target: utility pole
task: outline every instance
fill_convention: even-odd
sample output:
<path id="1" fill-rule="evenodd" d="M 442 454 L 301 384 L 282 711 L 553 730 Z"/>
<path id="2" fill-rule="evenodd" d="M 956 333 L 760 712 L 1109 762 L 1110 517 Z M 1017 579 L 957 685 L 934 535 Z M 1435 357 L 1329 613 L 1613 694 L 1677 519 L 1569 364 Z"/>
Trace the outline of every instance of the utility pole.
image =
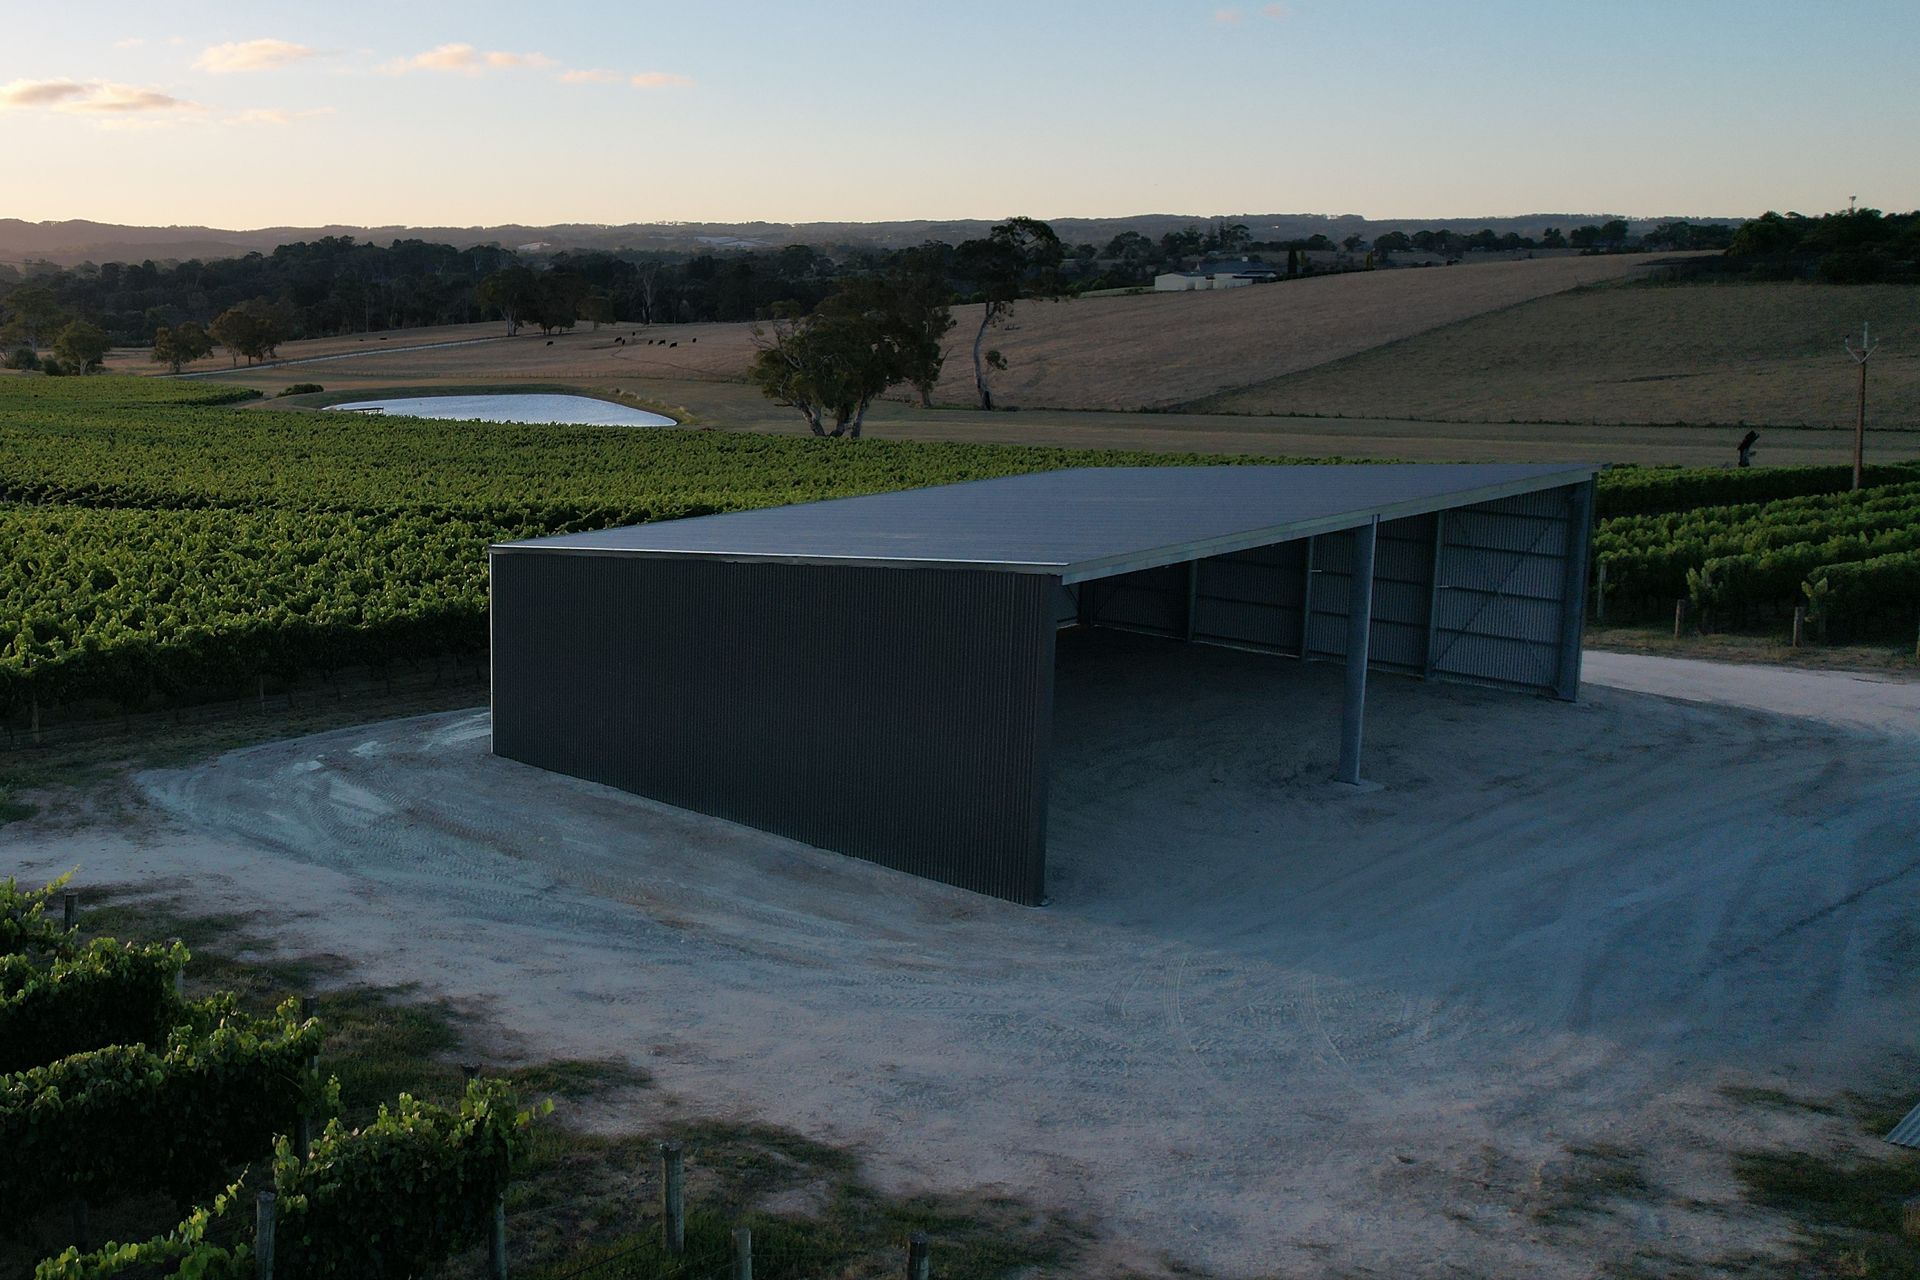
<path id="1" fill-rule="evenodd" d="M 1857 491 L 1863 487 L 1863 457 L 1867 386 L 1867 364 L 1879 345 L 1870 339 L 1869 325 L 1863 321 L 1862 342 L 1858 348 L 1853 347 L 1850 337 L 1842 341 L 1859 370 L 1859 382 L 1853 458 L 1852 488 Z"/>

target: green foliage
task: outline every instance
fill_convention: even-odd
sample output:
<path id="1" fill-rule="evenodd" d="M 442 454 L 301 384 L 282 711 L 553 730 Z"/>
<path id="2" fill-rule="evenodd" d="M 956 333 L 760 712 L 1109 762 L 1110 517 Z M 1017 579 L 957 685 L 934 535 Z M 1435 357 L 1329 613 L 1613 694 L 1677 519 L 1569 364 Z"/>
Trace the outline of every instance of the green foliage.
<path id="1" fill-rule="evenodd" d="M 1851 486 L 1851 467 L 1843 465 L 1737 468 L 1615 468 L 1602 474 L 1596 497 L 1596 514 L 1599 518 L 1681 512 L 1736 503 L 1751 503 L 1845 491 Z M 1920 481 L 1920 463 L 1874 465 L 1866 468 L 1865 483 L 1870 486 Z"/>
<path id="2" fill-rule="evenodd" d="M 96 1198 L 142 1190 L 161 1191 L 184 1205 L 225 1181 L 234 1168 L 267 1155 L 277 1135 L 290 1133 L 299 1110 L 327 1105 L 331 1094 L 310 1078 L 305 1063 L 321 1046 L 320 1023 L 300 1020 L 291 999 L 269 1018 L 255 1019 L 235 1013 L 229 1000 L 198 1005 L 192 1024 L 175 1028 L 161 1049 L 134 1044 L 108 1046 L 0 1078 L 0 1177 L 0 1203 L 46 1204 L 77 1196 Z"/>
<path id="3" fill-rule="evenodd" d="M 256 298 L 228 309 L 215 317 L 208 330 L 211 339 L 227 349 L 235 362 L 242 356 L 250 363 L 277 355 L 277 345 L 293 336 L 294 321 L 289 308 L 268 298 Z"/>
<path id="4" fill-rule="evenodd" d="M 288 396 L 319 393 L 324 391 L 324 386 L 316 383 L 295 383 L 288 386 L 280 393 L 283 397 Z"/>
<path id="5" fill-rule="evenodd" d="M 1772 211 L 1738 226 L 1727 249 L 1728 267 L 1767 277 L 1808 275 L 1833 284 L 1853 284 L 1920 278 L 1920 211 L 1890 215 L 1866 207 L 1809 218 L 1792 211 L 1784 215 Z"/>
<path id="6" fill-rule="evenodd" d="M 494 539 L 539 532 L 539 525 L 498 520 L 481 523 L 409 513 L 368 522 L 343 513 L 113 510 L 64 506 L 0 507 L 0 542 L 9 548 L 12 569 L 0 583 L 0 617 L 19 620 L 0 639 L 0 712 L 33 696 L 43 703 L 102 696 L 128 707 L 226 685 L 251 673 L 295 674 L 414 656 L 477 651 L 485 646 L 486 546 Z"/>
<path id="7" fill-rule="evenodd" d="M 155 330 L 151 361 L 168 364 L 171 371 L 177 375 L 185 364 L 211 354 L 213 347 L 213 338 L 202 325 L 191 322 L 183 322 L 169 326 L 163 326 Z"/>
<path id="8" fill-rule="evenodd" d="M 455 1250 L 483 1239 L 495 1205 L 513 1173 L 531 1113 L 517 1111 L 508 1085 L 498 1080 L 472 1082 L 455 1110 L 433 1106 L 403 1094 L 366 1126 L 350 1129 L 335 1120 L 315 1144 L 310 1160 L 300 1161 L 283 1138 L 274 1157 L 274 1179 L 282 1215 L 276 1243 L 287 1264 L 276 1268 L 276 1280 L 352 1280 L 409 1277 L 433 1273 Z"/>
<path id="9" fill-rule="evenodd" d="M 1920 615 L 1920 550 L 1897 551 L 1849 562 L 1825 565 L 1811 571 L 1802 589 L 1818 611 L 1818 618 L 1846 635 L 1893 634 L 1910 637 Z"/>
<path id="10" fill-rule="evenodd" d="M 1892 550 L 1920 526 L 1920 480 L 1906 484 L 1773 502 L 1716 507 L 1660 515 L 1619 517 L 1603 522 L 1595 536 L 1594 557 L 1607 568 L 1609 597 L 1631 607 L 1635 601 L 1658 607 L 1687 592 L 1688 574 L 1714 558 L 1762 556 L 1809 544 L 1833 542 L 1833 562 Z M 1835 539 L 1856 538 L 1852 544 L 1835 543 Z"/>
<path id="11" fill-rule="evenodd" d="M 37 952 L 57 957 L 71 954 L 74 948 L 71 936 L 49 916 L 55 896 L 63 890 L 72 877 L 69 872 L 40 889 L 22 890 L 12 876 L 0 880 L 0 957 L 22 956 Z"/>
<path id="12" fill-rule="evenodd" d="M 113 345 L 104 330 L 86 321 L 74 321 L 61 330 L 54 342 L 54 351 L 71 372 L 84 374 L 98 367 Z"/>
<path id="13" fill-rule="evenodd" d="M 23 344 L 10 351 L 6 359 L 6 368 L 17 371 L 32 371 L 39 368 L 39 359 L 33 347 Z"/>
<path id="14" fill-rule="evenodd" d="M 120 943 L 110 939 L 98 939 L 42 963 L 25 954 L 0 955 L 0 1073 L 20 1071 L 79 1053 L 112 1045 L 159 1045 L 177 1023 L 185 1020 L 186 1010 L 174 993 L 173 978 L 187 964 L 188 952 L 180 945 Z"/>
<path id="15" fill-rule="evenodd" d="M 504 1081 L 472 1081 L 456 1108 L 431 1106 L 404 1094 L 365 1126 L 351 1129 L 333 1121 L 303 1161 L 283 1136 L 274 1148 L 270 1179 L 276 1193 L 275 1280 L 400 1280 L 437 1273 L 454 1252 L 480 1243 L 518 1162 L 532 1113 L 518 1111 Z M 238 1183 L 166 1235 L 137 1245 L 112 1244 L 85 1255 L 75 1248 L 39 1264 L 34 1280 L 104 1280 L 138 1264 L 150 1275 L 192 1280 L 240 1280 L 252 1255 L 250 1224 L 238 1224 L 248 1239 L 229 1247 L 207 1240 L 212 1224 L 252 1209 Z"/>
<path id="16" fill-rule="evenodd" d="M 36 1265 L 33 1280 L 106 1280 L 136 1270 L 140 1277 L 174 1277 L 178 1280 L 253 1280 L 257 1276 L 252 1238 L 226 1246 L 207 1239 L 215 1224 L 227 1225 L 244 1214 L 243 1184 L 235 1183 L 215 1198 L 211 1206 L 195 1209 L 179 1226 L 161 1237 L 142 1242 L 124 1243 L 114 1242 L 85 1254 L 75 1245 Z"/>
<path id="17" fill-rule="evenodd" d="M 755 327 L 760 349 L 748 375 L 771 400 L 800 410 L 814 436 L 860 436 L 864 414 L 877 396 L 898 383 L 912 383 L 926 400 L 944 362 L 943 338 L 954 322 L 945 301 L 924 279 L 873 277 L 846 283 L 804 320 L 774 323 L 771 333 Z"/>

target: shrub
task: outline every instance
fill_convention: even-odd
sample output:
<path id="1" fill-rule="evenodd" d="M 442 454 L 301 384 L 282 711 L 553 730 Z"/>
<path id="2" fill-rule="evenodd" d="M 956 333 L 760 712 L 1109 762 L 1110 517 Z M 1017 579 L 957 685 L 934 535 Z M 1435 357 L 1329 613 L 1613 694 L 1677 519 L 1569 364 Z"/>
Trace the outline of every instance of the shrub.
<path id="1" fill-rule="evenodd" d="M 9 352 L 6 361 L 6 367 L 13 370 L 30 371 L 40 368 L 39 358 L 31 346 L 22 345 Z"/>
<path id="2" fill-rule="evenodd" d="M 280 393 L 281 397 L 288 396 L 318 393 L 324 391 L 324 387 L 320 384 L 314 383 L 296 383 L 288 386 Z"/>
<path id="3" fill-rule="evenodd" d="M 70 935 L 46 915 L 55 894 L 63 890 L 71 875 L 61 877 L 39 890 L 21 890 L 11 875 L 0 881 L 0 957 L 8 957 L 37 951 L 57 956 L 71 954 L 73 947 Z"/>
<path id="4" fill-rule="evenodd" d="M 69 955 L 58 956 L 42 966 L 26 955 L 0 955 L 0 1073 L 19 1071 L 111 1045 L 155 1045 L 163 1043 L 172 1027 L 185 1020 L 186 1007 L 174 993 L 174 976 L 184 968 L 189 953 L 179 944 L 126 944 L 100 938 Z"/>
<path id="5" fill-rule="evenodd" d="M 334 1121 L 302 1161 L 283 1137 L 275 1148 L 270 1172 L 277 1199 L 275 1280 L 397 1280 L 438 1273 L 453 1252 L 480 1242 L 517 1163 L 530 1113 L 518 1112 L 504 1081 L 473 1081 L 457 1109 L 428 1105 L 404 1094 L 365 1127 L 349 1129 Z M 34 1280 L 105 1280 L 138 1265 L 143 1275 L 176 1280 L 239 1280 L 252 1275 L 251 1222 L 234 1223 L 243 1238 L 229 1247 L 205 1239 L 216 1222 L 248 1213 L 252 1203 L 237 1183 L 166 1235 L 140 1244 L 111 1245 L 84 1255 L 75 1247 L 38 1264 Z"/>
<path id="6" fill-rule="evenodd" d="M 175 1028 L 162 1049 L 114 1044 L 0 1078 L 0 1204 L 48 1204 L 74 1197 L 99 1198 L 139 1191 L 162 1191 L 183 1205 L 226 1181 L 235 1167 L 268 1155 L 277 1136 L 291 1131 L 300 1112 L 331 1103 L 331 1091 L 311 1080 L 306 1061 L 320 1049 L 320 1023 L 299 1020 L 293 1000 L 264 1020 L 238 1015 L 227 998 L 202 1004 L 192 1025 Z"/>

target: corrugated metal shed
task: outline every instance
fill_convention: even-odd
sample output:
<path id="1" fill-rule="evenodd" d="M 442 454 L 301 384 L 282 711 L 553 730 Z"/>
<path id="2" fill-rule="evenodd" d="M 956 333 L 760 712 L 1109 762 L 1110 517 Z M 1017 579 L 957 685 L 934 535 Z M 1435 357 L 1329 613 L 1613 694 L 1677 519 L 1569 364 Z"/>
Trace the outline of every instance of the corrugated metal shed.
<path id="1" fill-rule="evenodd" d="M 971 889 L 1034 905 L 1043 899 L 1055 633 L 1064 626 L 1114 627 L 1348 665 L 1340 777 L 1357 782 L 1368 670 L 1486 683 L 1571 698 L 1577 689 L 1594 468 L 1568 465 L 1254 466 L 1074 469 L 498 545 L 491 560 L 495 752 Z"/>
<path id="2" fill-rule="evenodd" d="M 1885 1142 L 1912 1148 L 1920 1148 L 1920 1105 L 1916 1107 L 1885 1136 Z"/>
<path id="3" fill-rule="evenodd" d="M 1596 473 L 1592 466 L 1493 464 L 1356 465 L 1080 468 L 685 519 L 504 544 L 496 551 L 588 552 L 707 557 L 792 563 L 867 563 L 903 567 L 981 568 L 1058 575 L 1067 583 L 1278 543 L 1366 523 L 1454 508 L 1586 481 Z"/>

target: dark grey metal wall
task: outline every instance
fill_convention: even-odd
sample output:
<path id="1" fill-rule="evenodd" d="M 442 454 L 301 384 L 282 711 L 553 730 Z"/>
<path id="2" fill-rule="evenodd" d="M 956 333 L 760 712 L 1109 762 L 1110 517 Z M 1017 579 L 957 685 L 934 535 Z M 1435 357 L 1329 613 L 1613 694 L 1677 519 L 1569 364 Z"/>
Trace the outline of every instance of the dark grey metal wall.
<path id="1" fill-rule="evenodd" d="M 1381 524 L 1376 551 L 1369 667 L 1572 696 L 1577 692 L 1591 514 L 1591 484 L 1568 486 Z M 1061 621 L 1080 621 L 1311 658 L 1341 659 L 1346 653 L 1354 535 L 1350 530 L 1078 584 L 1060 610 Z"/>
<path id="2" fill-rule="evenodd" d="M 593 554 L 497 551 L 492 558 L 494 748 L 497 754 L 742 823 L 960 887 L 1033 905 L 1042 900 L 1057 578 L 1023 573 L 748 563 Z"/>

